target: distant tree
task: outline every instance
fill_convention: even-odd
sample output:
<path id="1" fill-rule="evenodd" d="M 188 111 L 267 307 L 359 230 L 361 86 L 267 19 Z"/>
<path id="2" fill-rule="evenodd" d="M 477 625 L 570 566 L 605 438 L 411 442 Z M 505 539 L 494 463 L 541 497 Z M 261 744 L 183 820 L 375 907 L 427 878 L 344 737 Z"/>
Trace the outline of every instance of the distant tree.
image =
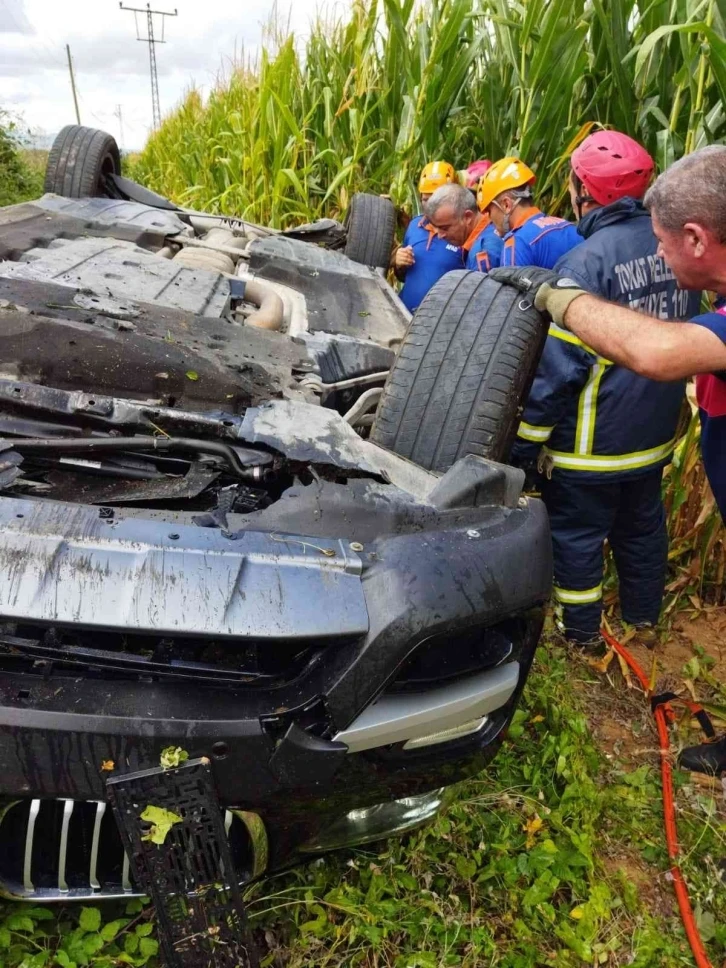
<path id="1" fill-rule="evenodd" d="M 0 206 L 12 204 L 42 195 L 42 176 L 39 170 L 29 165 L 24 158 L 20 131 L 16 121 L 5 111 L 0 108 Z"/>

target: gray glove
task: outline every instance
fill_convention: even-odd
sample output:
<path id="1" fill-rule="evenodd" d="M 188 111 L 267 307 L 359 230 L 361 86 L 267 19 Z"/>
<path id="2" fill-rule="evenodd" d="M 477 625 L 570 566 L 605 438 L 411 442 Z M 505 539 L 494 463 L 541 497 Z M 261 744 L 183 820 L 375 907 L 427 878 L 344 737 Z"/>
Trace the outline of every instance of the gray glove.
<path id="1" fill-rule="evenodd" d="M 525 293 L 534 293 L 534 305 L 540 311 L 547 312 L 555 323 L 566 328 L 564 315 L 571 302 L 586 292 L 573 280 L 563 276 L 552 270 L 530 266 L 528 267 L 502 267 L 491 270 L 488 275 L 497 282 L 514 287 Z"/>

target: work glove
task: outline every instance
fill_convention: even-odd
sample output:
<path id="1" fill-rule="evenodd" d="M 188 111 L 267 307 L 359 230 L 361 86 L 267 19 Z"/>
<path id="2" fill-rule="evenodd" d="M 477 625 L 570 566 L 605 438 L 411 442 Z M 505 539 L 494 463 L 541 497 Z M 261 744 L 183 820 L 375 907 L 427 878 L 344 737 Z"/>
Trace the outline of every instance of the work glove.
<path id="1" fill-rule="evenodd" d="M 489 272 L 489 277 L 498 282 L 512 286 L 523 292 L 534 294 L 534 305 L 538 310 L 548 313 L 554 322 L 560 326 L 567 328 L 564 319 L 565 312 L 573 300 L 586 293 L 574 280 L 560 275 L 555 271 L 532 266 L 527 267 L 505 267 L 497 268 Z"/>

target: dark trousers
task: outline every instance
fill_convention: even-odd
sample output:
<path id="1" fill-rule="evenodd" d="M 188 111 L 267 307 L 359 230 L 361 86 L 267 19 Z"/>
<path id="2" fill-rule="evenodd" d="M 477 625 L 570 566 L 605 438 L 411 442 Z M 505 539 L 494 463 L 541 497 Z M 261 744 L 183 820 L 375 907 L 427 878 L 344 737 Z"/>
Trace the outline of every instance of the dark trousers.
<path id="1" fill-rule="evenodd" d="M 601 623 L 604 540 L 608 539 L 612 548 L 619 579 L 620 600 L 623 619 L 630 624 L 657 623 L 664 593 L 668 542 L 661 492 L 662 468 L 635 477 L 597 483 L 555 475 L 542 483 L 542 496 L 549 512 L 553 544 L 555 596 L 560 624 L 568 638 L 584 642 L 597 637 Z"/>

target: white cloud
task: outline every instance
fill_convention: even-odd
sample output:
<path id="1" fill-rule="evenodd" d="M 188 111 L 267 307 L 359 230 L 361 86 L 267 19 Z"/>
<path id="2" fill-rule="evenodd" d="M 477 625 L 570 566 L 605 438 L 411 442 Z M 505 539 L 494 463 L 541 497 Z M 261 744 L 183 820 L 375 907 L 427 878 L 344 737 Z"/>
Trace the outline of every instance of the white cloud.
<path id="1" fill-rule="evenodd" d="M 23 34 L 29 34 L 34 31 L 25 13 L 24 8 L 23 0 L 0 0 L 0 34 L 10 34 L 14 33 Z"/>
<path id="2" fill-rule="evenodd" d="M 104 128 L 120 138 L 117 110 L 120 104 L 124 134 L 122 147 L 129 149 L 141 147 L 148 133 L 151 115 L 148 45 L 137 41 L 133 14 L 120 9 L 116 0 L 0 0 L 0 107 L 19 113 L 30 127 L 52 134 L 75 120 L 64 44 L 70 44 L 79 94 L 81 123 Z M 178 16 L 165 20 L 165 44 L 156 47 L 162 115 L 172 109 L 192 85 L 208 91 L 222 70 L 241 52 L 254 55 L 261 43 L 263 28 L 275 10 L 274 0 L 245 0 L 245 4 L 232 4 L 227 0 L 155 0 L 151 7 L 164 10 L 178 9 Z M 283 0 L 279 10 L 281 23 L 288 21 L 301 41 L 318 9 L 318 0 Z M 141 36 L 146 36 L 146 16 L 137 17 Z M 161 35 L 160 17 L 154 19 L 155 36 Z M 137 0 L 125 0 L 129 5 L 143 7 Z M 352 0 L 338 0 L 347 8 Z"/>

